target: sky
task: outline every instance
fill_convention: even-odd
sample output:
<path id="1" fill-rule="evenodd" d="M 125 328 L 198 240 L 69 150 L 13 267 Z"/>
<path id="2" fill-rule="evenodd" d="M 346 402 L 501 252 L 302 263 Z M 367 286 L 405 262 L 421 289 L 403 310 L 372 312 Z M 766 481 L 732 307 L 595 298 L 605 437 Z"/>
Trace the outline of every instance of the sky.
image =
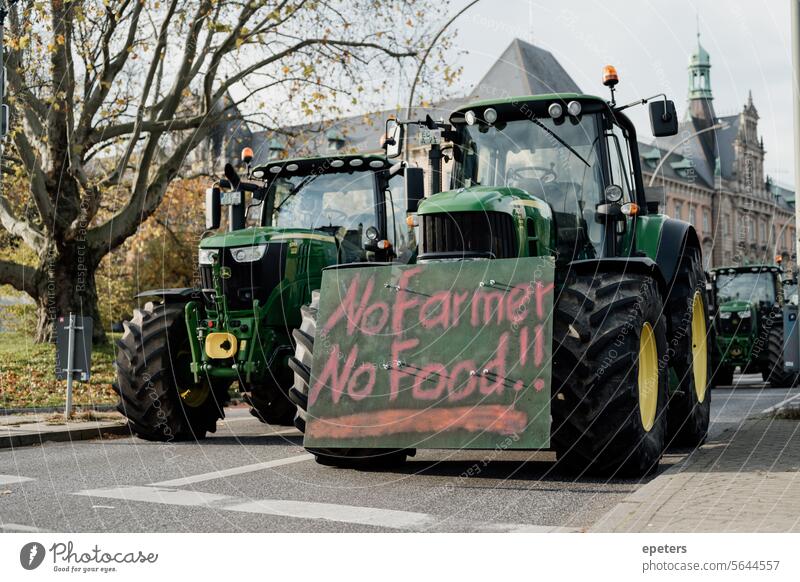
<path id="1" fill-rule="evenodd" d="M 789 11 L 791 0 L 549 0 L 482 0 L 452 25 L 457 31 L 454 48 L 461 53 L 456 57 L 464 70 L 460 82 L 464 92 L 476 84 L 513 38 L 518 37 L 552 52 L 585 93 L 604 96 L 608 91 L 600 82 L 603 65 L 615 64 L 620 77 L 617 93 L 617 103 L 625 103 L 665 91 L 674 101 L 681 117 L 686 109 L 689 58 L 696 48 L 698 24 L 701 43 L 710 54 L 712 88 L 717 116 L 739 113 L 750 91 L 760 116 L 759 131 L 764 140 L 766 153 L 765 172 L 780 183 L 793 186 L 792 90 Z M 645 106 L 627 111 L 636 123 L 641 141 L 650 141 L 651 135 Z M 467 0 L 453 0 L 452 13 L 467 4 Z"/>

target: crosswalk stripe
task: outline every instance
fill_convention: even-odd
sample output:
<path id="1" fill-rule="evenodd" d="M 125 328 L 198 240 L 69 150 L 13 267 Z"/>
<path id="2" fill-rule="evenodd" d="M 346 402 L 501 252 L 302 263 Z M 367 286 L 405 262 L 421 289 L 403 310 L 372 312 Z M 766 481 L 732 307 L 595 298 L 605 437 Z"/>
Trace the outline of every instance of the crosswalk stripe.
<path id="1" fill-rule="evenodd" d="M 310 460 L 314 458 L 310 453 L 300 455 L 253 464 L 221 470 L 154 483 L 150 485 L 157 487 L 179 487 L 221 478 L 253 472 L 281 466 Z"/>
<path id="2" fill-rule="evenodd" d="M 30 481 L 34 480 L 32 478 L 16 475 L 4 475 L 0 474 L 0 485 L 4 485 L 13 484 Z"/>
<path id="3" fill-rule="evenodd" d="M 273 499 L 253 500 L 206 492 L 181 490 L 150 485 L 96 489 L 80 491 L 75 495 L 138 502 L 144 502 L 183 506 L 203 506 L 210 509 L 344 523 L 411 531 L 442 530 L 461 530 L 489 532 L 552 532 L 575 531 L 574 529 L 526 524 L 460 521 L 425 513 L 379 508 L 293 500 Z"/>

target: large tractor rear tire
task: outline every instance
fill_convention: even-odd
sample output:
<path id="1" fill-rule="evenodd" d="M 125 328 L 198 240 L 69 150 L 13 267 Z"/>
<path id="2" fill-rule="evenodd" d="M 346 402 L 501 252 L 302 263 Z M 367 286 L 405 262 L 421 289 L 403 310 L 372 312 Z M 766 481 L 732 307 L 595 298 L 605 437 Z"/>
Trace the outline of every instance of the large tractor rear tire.
<path id="1" fill-rule="evenodd" d="M 702 258 L 699 250 L 690 248 L 684 251 L 679 268 L 666 301 L 666 312 L 669 318 L 668 333 L 668 345 L 669 363 L 677 378 L 678 384 L 668 403 L 668 446 L 685 447 L 695 447 L 701 445 L 707 437 L 710 418 L 709 362 L 711 356 L 707 323 L 708 317 L 706 302 L 705 277 L 702 267 Z"/>
<path id="2" fill-rule="evenodd" d="M 631 273 L 616 273 L 577 275 L 573 273 L 558 297 L 555 308 L 553 362 L 553 385 L 551 442 L 557 453 L 559 466 L 571 472 L 619 476 L 641 476 L 656 470 L 664 449 L 667 427 L 666 409 L 668 396 L 667 367 L 663 363 L 666 352 L 666 328 L 661 297 L 655 281 L 651 276 Z"/>
<path id="3" fill-rule="evenodd" d="M 215 432 L 217 419 L 224 418 L 223 406 L 228 400 L 228 382 L 213 383 L 207 378 L 196 384 L 190 369 L 191 357 L 188 334 L 184 317 L 184 306 L 180 304 L 156 304 L 149 302 L 141 309 L 136 309 L 132 320 L 124 323 L 124 334 L 117 343 L 118 349 L 116 361 L 117 379 L 113 386 L 119 397 L 117 408 L 127 418 L 134 433 L 143 439 L 155 441 L 171 441 L 201 439 L 209 432 Z"/>
<path id="4" fill-rule="evenodd" d="M 781 312 L 772 313 L 772 322 L 767 333 L 766 360 L 765 366 L 762 370 L 762 377 L 764 381 L 768 381 L 774 387 L 779 387 L 783 388 L 796 386 L 797 382 L 797 374 L 793 372 L 788 372 L 783 369 L 785 363 L 783 354 L 784 338 L 784 330 Z"/>
<path id="5" fill-rule="evenodd" d="M 289 360 L 289 365 L 294 371 L 294 385 L 290 392 L 290 396 L 297 406 L 294 424 L 301 432 L 305 432 L 306 422 L 308 418 L 307 405 L 316 332 L 319 303 L 319 291 L 313 291 L 311 303 L 301 308 L 302 320 L 300 328 L 293 331 L 293 336 L 296 341 L 295 355 Z M 409 454 L 413 455 L 414 451 L 404 450 L 365 448 L 315 448 L 307 450 L 314 455 L 317 462 L 322 465 L 346 468 L 369 468 L 399 465 L 405 462 Z"/>

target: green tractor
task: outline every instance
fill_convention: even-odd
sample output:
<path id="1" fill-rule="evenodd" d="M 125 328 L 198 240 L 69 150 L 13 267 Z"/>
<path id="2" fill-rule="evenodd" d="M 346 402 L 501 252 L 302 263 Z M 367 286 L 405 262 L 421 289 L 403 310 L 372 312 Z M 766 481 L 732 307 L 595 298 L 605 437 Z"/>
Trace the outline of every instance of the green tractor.
<path id="1" fill-rule="evenodd" d="M 733 267 L 723 267 L 712 270 L 713 291 L 716 310 L 713 320 L 716 341 L 714 363 L 715 369 L 712 381 L 714 385 L 731 385 L 737 367 L 744 373 L 761 373 L 763 380 L 777 386 L 792 386 L 795 381 L 794 374 L 786 370 L 784 364 L 784 323 L 783 318 L 784 292 L 782 280 L 782 268 L 774 263 Z"/>
<path id="2" fill-rule="evenodd" d="M 612 89 L 612 101 L 581 94 L 552 94 L 488 100 L 466 105 L 453 112 L 448 121 L 387 122 L 387 134 L 402 144 L 404 127 L 413 124 L 430 147 L 432 194 L 422 202 L 413 220 L 420 225 L 420 248 L 412 286 L 399 268 L 382 287 L 402 298 L 406 315 L 416 293 L 420 306 L 431 293 L 425 282 L 441 279 L 454 262 L 466 269 L 493 269 L 492 264 L 552 266 L 549 280 L 554 281 L 553 306 L 544 325 L 552 328 L 552 343 L 544 347 L 545 375 L 514 382 L 518 402 L 535 390 L 549 392 L 540 414 L 527 416 L 549 424 L 549 448 L 555 450 L 561 466 L 577 472 L 642 475 L 654 470 L 667 445 L 697 446 L 706 438 L 709 419 L 707 305 L 701 246 L 693 226 L 660 213 L 662 201 L 646 197 L 634 125 L 621 111 L 630 106 L 649 101 L 653 135 L 668 136 L 678 132 L 674 104 L 663 97 L 617 107 L 613 99 L 614 71 L 609 71 L 603 82 Z M 446 441 L 437 438 L 449 428 L 428 409 L 443 406 L 472 388 L 474 378 L 493 374 L 481 364 L 462 376 L 465 388 L 428 361 L 438 349 L 450 353 L 458 340 L 470 351 L 481 349 L 480 331 L 446 343 L 432 339 L 426 353 L 415 353 L 420 363 L 389 359 L 374 370 L 369 363 L 347 362 L 358 375 L 338 384 L 319 353 L 341 339 L 320 318 L 335 319 L 336 280 L 354 273 L 340 269 L 326 270 L 322 288 L 304 309 L 293 364 L 299 404 L 297 426 L 306 432 L 304 444 L 322 464 L 343 466 L 402 461 L 429 442 L 447 442 L 438 449 L 468 447 L 487 431 L 520 435 L 501 420 L 514 403 L 503 405 L 497 420 L 461 422 L 471 412 L 462 406 L 451 415 L 458 427 Z M 368 387 L 373 397 L 387 377 L 399 368 L 420 370 L 420 382 L 430 382 L 434 373 L 448 380 L 449 399 L 442 397 L 417 411 L 407 405 L 380 415 L 370 412 L 378 398 L 364 398 Z M 332 379 L 333 395 L 323 406 L 347 405 L 338 426 L 327 426 L 326 438 L 313 438 L 308 426 L 325 424 L 322 401 L 330 390 L 320 384 L 322 375 Z M 440 191 L 441 159 L 449 154 L 454 160 L 449 191 Z M 406 394 L 387 378 L 385 401 L 399 402 Z M 381 339 L 364 330 L 351 330 L 364 347 Z M 483 276 L 480 289 L 517 290 Z M 442 392 L 424 392 L 417 383 L 406 390 L 432 399 Z M 413 341 L 414 327 L 402 330 L 397 341 Z M 497 448 L 513 448 L 525 438 L 497 444 Z M 425 429 L 412 421 L 417 417 L 430 421 Z M 369 269 L 354 269 L 367 278 Z M 359 379 L 367 378 L 370 384 L 360 387 Z"/>
<path id="3" fill-rule="evenodd" d="M 291 425 L 296 406 L 288 399 L 294 376 L 287 363 L 294 350 L 291 334 L 301 323 L 301 306 L 311 300 L 311 291 L 319 287 L 322 269 L 330 265 L 368 261 L 413 261 L 416 251 L 413 230 L 407 225 L 407 211 L 415 211 L 424 191 L 422 170 L 390 163 L 383 155 L 342 155 L 275 161 L 250 169 L 252 152 L 246 147 L 247 182 L 227 163 L 224 176 L 206 194 L 206 232 L 199 249 L 199 284 L 197 288 L 151 290 L 137 295 L 151 299 L 124 324 L 124 334 L 118 343 L 116 392 L 120 395 L 118 408 L 138 436 L 150 440 L 196 439 L 215 431 L 232 384 L 236 381 L 254 415 L 265 423 Z M 228 206 L 227 229 L 220 231 L 224 206 Z"/>

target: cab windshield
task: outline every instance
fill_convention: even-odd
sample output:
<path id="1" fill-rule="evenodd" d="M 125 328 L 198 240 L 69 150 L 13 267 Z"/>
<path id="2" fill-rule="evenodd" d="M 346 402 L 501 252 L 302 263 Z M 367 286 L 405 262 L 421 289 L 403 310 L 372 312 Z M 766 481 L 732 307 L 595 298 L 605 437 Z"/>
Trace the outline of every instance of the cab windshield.
<path id="1" fill-rule="evenodd" d="M 719 304 L 730 301 L 744 301 L 758 304 L 775 302 L 775 284 L 772 273 L 766 272 L 751 273 L 718 274 L 716 278 L 717 300 Z"/>
<path id="2" fill-rule="evenodd" d="M 297 176 L 277 177 L 270 186 L 268 196 L 274 199 L 273 212 L 267 224 L 283 228 L 328 229 L 339 228 L 349 232 L 358 233 L 359 243 L 363 243 L 366 231 L 370 226 L 379 227 L 375 206 L 375 177 L 373 172 L 356 172 L 350 173 L 316 174 Z"/>
<path id="3" fill-rule="evenodd" d="M 518 188 L 547 202 L 553 210 L 559 238 L 559 246 L 572 245 L 590 254 L 599 254 L 603 241 L 603 231 L 600 223 L 594 219 L 596 206 L 600 201 L 603 188 L 602 159 L 599 152 L 600 135 L 597 115 L 587 114 L 577 118 L 569 117 L 556 120 L 547 117 L 498 122 L 491 126 L 480 123 L 460 126 L 454 154 L 456 161 L 453 178 L 454 188 L 481 186 Z"/>

